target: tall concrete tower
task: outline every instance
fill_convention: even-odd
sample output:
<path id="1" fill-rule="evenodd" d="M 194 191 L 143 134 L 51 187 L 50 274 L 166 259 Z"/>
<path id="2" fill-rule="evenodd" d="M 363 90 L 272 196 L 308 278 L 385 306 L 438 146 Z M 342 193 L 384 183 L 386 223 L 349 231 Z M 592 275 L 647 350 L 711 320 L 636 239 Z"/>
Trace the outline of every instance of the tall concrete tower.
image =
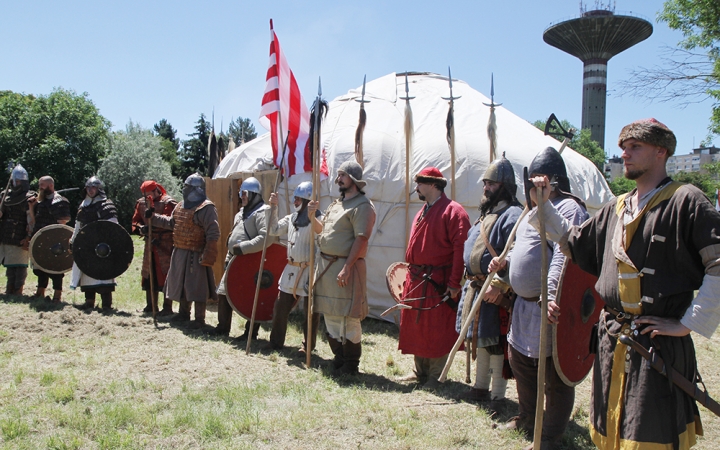
<path id="1" fill-rule="evenodd" d="M 653 32 L 652 24 L 643 19 L 626 15 L 616 15 L 612 9 L 583 10 L 581 5 L 581 17 L 561 22 L 551 26 L 544 31 L 543 38 L 545 42 L 582 60 L 584 64 L 583 85 L 582 128 L 591 130 L 591 137 L 604 148 L 606 109 L 607 61 L 617 54 L 648 38 Z"/>

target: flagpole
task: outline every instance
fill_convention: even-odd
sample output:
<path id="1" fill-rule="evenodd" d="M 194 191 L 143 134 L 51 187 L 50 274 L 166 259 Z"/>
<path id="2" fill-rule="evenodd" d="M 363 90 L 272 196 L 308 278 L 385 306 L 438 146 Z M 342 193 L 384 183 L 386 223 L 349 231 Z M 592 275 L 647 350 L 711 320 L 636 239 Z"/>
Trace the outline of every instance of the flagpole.
<path id="1" fill-rule="evenodd" d="M 409 97 L 409 88 L 408 75 L 406 71 L 405 76 L 405 97 L 399 97 L 406 102 L 405 111 L 404 133 L 405 135 L 405 252 L 407 250 L 410 234 L 410 197 L 411 193 L 410 188 L 410 169 L 412 149 L 413 133 L 413 121 L 412 110 L 410 104 L 410 100 L 416 97 Z"/>
<path id="2" fill-rule="evenodd" d="M 312 182 L 312 200 L 319 203 L 320 191 L 320 179 L 321 151 L 322 147 L 321 142 L 322 137 L 321 130 L 321 125 L 323 106 L 321 84 L 321 80 L 319 77 L 318 86 L 318 94 L 311 117 L 314 121 L 313 134 L 313 159 Z M 312 343 L 315 337 L 313 326 L 313 317 L 315 278 L 315 253 L 316 235 L 314 227 L 314 223 L 315 217 L 309 217 L 311 232 L 311 240 L 309 266 L 308 305 L 306 313 L 307 315 L 307 331 L 305 339 L 306 361 L 306 368 L 311 368 L 311 363 Z"/>

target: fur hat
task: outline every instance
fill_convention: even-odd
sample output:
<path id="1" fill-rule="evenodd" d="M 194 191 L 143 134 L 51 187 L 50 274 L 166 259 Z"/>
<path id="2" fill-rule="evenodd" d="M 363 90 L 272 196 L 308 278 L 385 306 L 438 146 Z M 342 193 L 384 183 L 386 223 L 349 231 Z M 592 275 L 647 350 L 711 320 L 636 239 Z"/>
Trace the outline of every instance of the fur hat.
<path id="1" fill-rule="evenodd" d="M 621 132 L 618 139 L 618 145 L 622 147 L 623 142 L 628 139 L 633 139 L 663 148 L 668 151 L 668 156 L 672 156 L 675 151 L 677 142 L 674 134 L 667 126 L 653 118 L 649 118 L 636 121 L 624 127 Z"/>
<path id="2" fill-rule="evenodd" d="M 444 189 L 447 185 L 447 179 L 443 177 L 443 176 L 440 170 L 434 167 L 427 167 L 422 170 L 415 176 L 414 181 L 418 183 L 436 184 L 440 189 Z"/>
<path id="3" fill-rule="evenodd" d="M 363 174 L 363 169 L 355 160 L 351 160 L 345 162 L 339 167 L 337 171 L 346 173 L 353 181 L 356 185 L 359 190 L 362 190 L 366 186 L 367 182 L 364 180 L 362 180 Z"/>

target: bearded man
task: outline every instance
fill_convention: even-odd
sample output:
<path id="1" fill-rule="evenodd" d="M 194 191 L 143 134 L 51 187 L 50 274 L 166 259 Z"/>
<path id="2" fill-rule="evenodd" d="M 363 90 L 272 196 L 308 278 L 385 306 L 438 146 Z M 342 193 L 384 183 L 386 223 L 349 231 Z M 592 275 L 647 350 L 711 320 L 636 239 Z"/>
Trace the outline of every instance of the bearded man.
<path id="1" fill-rule="evenodd" d="M 71 220 L 69 200 L 54 191 L 54 179 L 49 176 L 44 176 L 39 179 L 39 193 L 36 201 L 30 201 L 30 210 L 35 219 L 33 231 L 33 235 L 38 232 L 44 227 L 55 224 L 65 224 Z M 37 289 L 33 297 L 49 299 L 54 303 L 60 303 L 62 296 L 62 284 L 65 273 L 54 274 L 48 273 L 34 267 L 33 272 L 37 277 L 38 281 Z M 45 291 L 49 284 L 49 280 L 52 280 L 54 293 L 52 298 L 45 296 Z"/>
<path id="2" fill-rule="evenodd" d="M 448 182 L 436 167 L 426 167 L 415 176 L 416 192 L 425 205 L 414 218 L 405 258 L 409 265 L 408 273 L 403 289 L 403 297 L 419 297 L 419 300 L 410 302 L 412 309 L 402 309 L 400 323 L 399 348 L 403 354 L 414 354 L 414 372 L 399 380 L 422 382 L 425 390 L 436 390 L 440 385 L 439 378 L 450 351 L 458 337 L 455 326 L 457 303 L 461 288 L 460 284 L 463 273 L 463 249 L 470 226 L 468 215 L 460 204 L 448 198 L 443 191 Z"/>
<path id="3" fill-rule="evenodd" d="M 511 232 L 523 209 L 516 198 L 517 188 L 513 166 L 504 156 L 491 163 L 483 176 L 484 193 L 480 207 L 480 216 L 468 233 L 463 255 L 465 265 L 466 281 L 458 308 L 456 331 L 460 332 L 467 314 L 475 301 L 483 301 L 469 328 L 466 339 L 471 341 L 471 347 L 466 349 L 476 357 L 476 378 L 474 386 L 460 398 L 464 400 L 480 402 L 490 401 L 490 410 L 496 410 L 505 396 L 507 381 L 511 376 L 511 371 L 506 363 L 508 354 L 507 337 L 511 309 L 514 298 L 506 271 L 501 271 L 494 276 L 488 289 L 482 299 L 478 298 L 479 292 L 489 273 L 488 266 L 492 259 L 502 253 L 506 246 Z"/>

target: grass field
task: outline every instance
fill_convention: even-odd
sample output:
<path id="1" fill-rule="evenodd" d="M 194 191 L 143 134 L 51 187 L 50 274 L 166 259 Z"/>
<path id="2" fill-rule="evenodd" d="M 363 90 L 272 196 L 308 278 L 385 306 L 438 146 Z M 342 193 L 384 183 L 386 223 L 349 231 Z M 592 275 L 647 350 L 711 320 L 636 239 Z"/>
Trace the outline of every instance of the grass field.
<path id="1" fill-rule="evenodd" d="M 517 449 L 530 443 L 517 433 L 491 429 L 491 423 L 511 418 L 517 406 L 514 382 L 508 384 L 508 407 L 496 418 L 474 405 L 455 400 L 465 389 L 465 355 L 459 353 L 448 382 L 433 394 L 393 380 L 411 370 L 412 358 L 398 353 L 396 325 L 369 319 L 364 321 L 363 354 L 358 378 L 335 380 L 329 377 L 331 354 L 326 342 L 319 340 L 310 370 L 304 368 L 304 357 L 299 355 L 301 314 L 293 315 L 284 352 L 261 351 L 269 332 L 263 327 L 249 357 L 245 353 L 245 344 L 231 339 L 241 334 L 244 320 L 235 315 L 231 338 L 217 339 L 161 321 L 154 327 L 152 319 L 137 311 L 144 307 L 144 295 L 139 287 L 140 241 L 136 240 L 136 256 L 130 269 L 118 279 L 114 314 L 84 313 L 71 306 L 84 302 L 81 292 L 65 291 L 64 304 L 57 306 L 28 298 L 35 290 L 35 277 L 30 273 L 24 296 L 0 296 L 0 447 L 5 448 L 98 449 L 133 448 L 181 449 L 270 448 L 456 448 Z M 589 380 L 578 386 L 573 418 L 562 445 L 567 449 L 593 448 L 588 436 Z M 719 397 L 720 376 L 717 337 L 710 340 L 698 337 L 696 343 L 706 386 Z M 696 448 L 720 448 L 720 422 L 701 406 L 706 433 Z M 217 316 L 210 310 L 207 323 L 215 325 Z"/>

